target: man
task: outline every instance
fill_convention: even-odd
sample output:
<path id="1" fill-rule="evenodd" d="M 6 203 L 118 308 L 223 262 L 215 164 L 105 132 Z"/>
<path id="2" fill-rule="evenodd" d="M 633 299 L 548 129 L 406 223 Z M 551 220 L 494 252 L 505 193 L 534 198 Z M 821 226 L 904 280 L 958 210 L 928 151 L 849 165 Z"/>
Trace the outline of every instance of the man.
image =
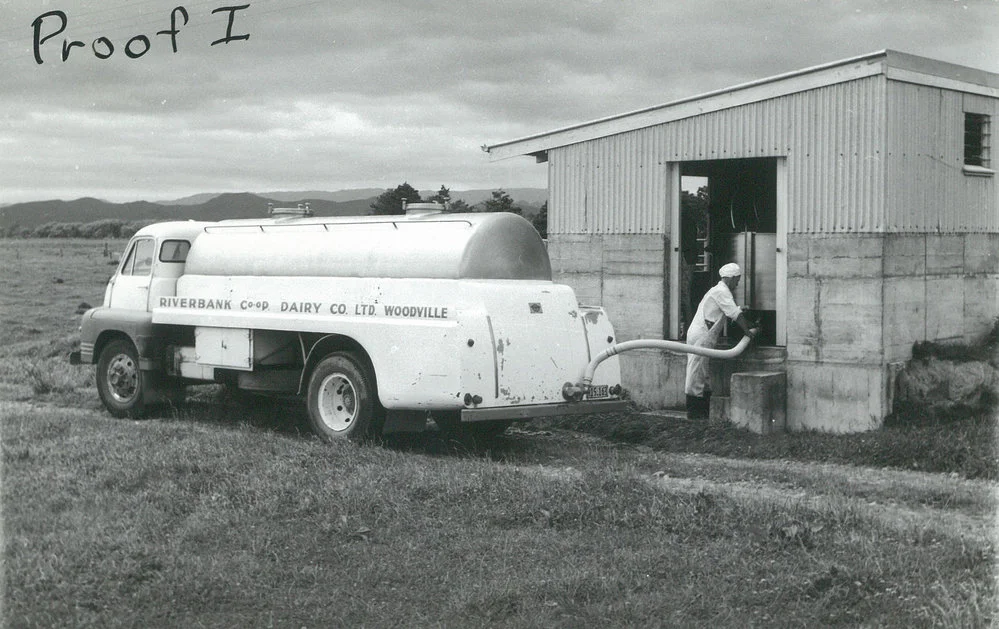
<path id="1" fill-rule="evenodd" d="M 715 348 L 723 326 L 722 317 L 727 317 L 735 321 L 750 338 L 754 338 L 759 329 L 752 328 L 741 308 L 736 305 L 732 294 L 741 279 L 741 269 L 736 263 L 728 263 L 719 269 L 720 281 L 704 295 L 693 318 L 687 334 L 687 344 L 700 347 Z M 704 419 L 708 417 L 710 390 L 709 358 L 694 354 L 688 354 L 687 360 L 685 390 L 688 418 Z"/>

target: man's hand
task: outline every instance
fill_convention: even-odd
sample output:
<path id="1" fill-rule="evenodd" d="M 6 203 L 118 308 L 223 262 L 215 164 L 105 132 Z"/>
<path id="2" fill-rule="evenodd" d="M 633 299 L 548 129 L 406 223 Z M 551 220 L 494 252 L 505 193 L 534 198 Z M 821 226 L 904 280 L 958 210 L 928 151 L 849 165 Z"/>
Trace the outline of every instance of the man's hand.
<path id="1" fill-rule="evenodd" d="M 748 336 L 752 339 L 754 339 L 757 337 L 761 330 L 759 327 L 753 327 L 755 328 L 751 328 L 748 332 Z"/>

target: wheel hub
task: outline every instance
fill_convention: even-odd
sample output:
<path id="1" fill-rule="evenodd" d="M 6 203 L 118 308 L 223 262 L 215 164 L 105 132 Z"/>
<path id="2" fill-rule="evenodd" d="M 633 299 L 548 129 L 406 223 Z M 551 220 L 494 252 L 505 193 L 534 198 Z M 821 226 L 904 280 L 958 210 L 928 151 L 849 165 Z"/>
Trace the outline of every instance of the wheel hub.
<path id="1" fill-rule="evenodd" d="M 320 416 L 324 424 L 330 429 L 337 432 L 347 430 L 356 418 L 357 409 L 356 398 L 356 391 L 351 381 L 342 374 L 332 374 L 325 378 L 320 387 L 318 408 Z"/>
<path id="2" fill-rule="evenodd" d="M 120 353 L 112 359 L 107 371 L 107 381 L 109 394 L 119 403 L 126 403 L 134 398 L 138 390 L 138 372 L 136 362 L 130 357 Z"/>

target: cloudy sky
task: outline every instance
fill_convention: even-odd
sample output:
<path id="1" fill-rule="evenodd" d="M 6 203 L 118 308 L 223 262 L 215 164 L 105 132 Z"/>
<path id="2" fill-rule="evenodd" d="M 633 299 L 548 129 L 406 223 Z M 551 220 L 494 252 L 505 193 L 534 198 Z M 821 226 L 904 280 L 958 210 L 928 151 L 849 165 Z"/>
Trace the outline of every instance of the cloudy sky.
<path id="1" fill-rule="evenodd" d="M 999 73 L 999 0 L 421 0 L 0 0 L 0 203 L 91 196 L 115 201 L 170 199 L 201 192 L 391 188 L 405 181 L 420 189 L 545 187 L 547 171 L 528 157 L 491 163 L 479 147 L 888 48 Z"/>

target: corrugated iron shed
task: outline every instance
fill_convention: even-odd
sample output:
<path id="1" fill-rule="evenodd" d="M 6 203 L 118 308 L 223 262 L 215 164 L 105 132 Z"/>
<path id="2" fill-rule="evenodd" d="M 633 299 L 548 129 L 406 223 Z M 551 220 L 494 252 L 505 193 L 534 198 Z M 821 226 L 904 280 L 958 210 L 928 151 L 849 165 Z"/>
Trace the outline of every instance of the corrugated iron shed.
<path id="1" fill-rule="evenodd" d="M 792 233 L 989 232 L 999 230 L 995 177 L 953 177 L 963 164 L 962 128 L 965 110 L 999 117 L 999 75 L 887 50 L 752 82 L 686 99 L 488 146 L 490 160 L 527 155 L 548 162 L 550 199 L 549 216 L 551 233 L 667 233 L 670 223 L 670 164 L 694 161 L 768 157 L 787 160 L 787 232 Z"/>

